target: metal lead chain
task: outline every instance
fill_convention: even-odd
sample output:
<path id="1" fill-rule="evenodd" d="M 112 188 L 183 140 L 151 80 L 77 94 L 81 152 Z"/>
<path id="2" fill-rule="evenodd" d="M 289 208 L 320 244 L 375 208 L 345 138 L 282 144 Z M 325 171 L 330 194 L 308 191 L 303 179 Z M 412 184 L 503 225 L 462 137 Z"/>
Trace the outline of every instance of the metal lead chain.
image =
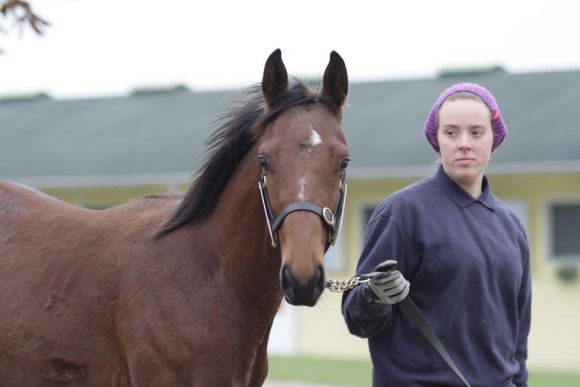
<path id="1" fill-rule="evenodd" d="M 353 288 L 361 284 L 369 281 L 369 279 L 360 279 L 360 277 L 353 277 L 352 279 L 346 280 L 327 280 L 325 286 L 329 291 L 334 292 L 344 292 Z"/>

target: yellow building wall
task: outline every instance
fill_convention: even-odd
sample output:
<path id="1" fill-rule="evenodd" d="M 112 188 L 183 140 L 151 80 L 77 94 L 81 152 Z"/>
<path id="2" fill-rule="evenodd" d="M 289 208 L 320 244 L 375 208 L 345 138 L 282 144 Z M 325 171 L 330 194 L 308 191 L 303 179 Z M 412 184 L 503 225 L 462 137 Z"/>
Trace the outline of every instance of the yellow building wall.
<path id="1" fill-rule="evenodd" d="M 504 201 L 516 200 L 525 203 L 528 237 L 530 241 L 533 285 L 532 328 L 529 340 L 529 367 L 535 369 L 580 371 L 580 282 L 564 283 L 555 274 L 560 265 L 548 259 L 548 211 L 550 202 L 565 201 L 580 202 L 580 174 L 551 174 L 547 175 L 490 176 L 492 191 Z M 300 307 L 298 315 L 299 342 L 297 347 L 299 354 L 327 357 L 368 357 L 367 341 L 349 334 L 340 312 L 341 295 L 326 291 L 315 308 Z M 391 193 L 419 179 L 417 178 L 348 181 L 349 187 L 342 240 L 342 250 L 345 260 L 344 271 L 327 273 L 328 278 L 339 279 L 350 278 L 355 270 L 357 260 L 360 253 L 364 227 L 362 213 L 363 208 L 376 205 Z M 159 185 L 132 187 L 111 187 L 43 189 L 46 193 L 71 203 L 92 208 L 101 208 L 125 202 L 134 198 L 152 193 L 167 192 L 173 187 Z"/>

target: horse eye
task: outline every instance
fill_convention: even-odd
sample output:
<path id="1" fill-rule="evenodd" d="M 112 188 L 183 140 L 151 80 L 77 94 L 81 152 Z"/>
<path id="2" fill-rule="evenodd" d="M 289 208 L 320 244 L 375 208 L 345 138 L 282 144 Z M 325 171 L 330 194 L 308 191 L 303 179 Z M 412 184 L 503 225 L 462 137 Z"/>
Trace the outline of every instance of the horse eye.
<path id="1" fill-rule="evenodd" d="M 346 158 L 342 160 L 339 167 L 341 171 L 345 171 L 348 166 L 348 164 L 350 160 L 349 158 Z"/>
<path id="2" fill-rule="evenodd" d="M 261 168 L 265 170 L 269 168 L 269 163 L 267 157 L 263 155 L 259 155 L 258 158 L 259 163 L 261 167 Z"/>

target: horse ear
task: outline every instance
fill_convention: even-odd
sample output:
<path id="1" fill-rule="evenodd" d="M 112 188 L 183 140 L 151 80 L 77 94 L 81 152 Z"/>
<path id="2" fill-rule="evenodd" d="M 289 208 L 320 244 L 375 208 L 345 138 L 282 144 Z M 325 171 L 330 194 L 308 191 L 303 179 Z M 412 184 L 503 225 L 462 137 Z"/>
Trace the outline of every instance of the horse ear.
<path id="1" fill-rule="evenodd" d="M 346 66 L 344 61 L 338 53 L 333 50 L 330 55 L 330 60 L 323 77 L 323 85 L 322 94 L 333 102 L 336 108 L 339 109 L 345 102 L 348 91 L 348 78 Z"/>
<path id="2" fill-rule="evenodd" d="M 262 82 L 262 92 L 267 105 L 270 105 L 275 96 L 287 90 L 288 86 L 288 76 L 286 68 L 281 57 L 281 49 L 276 49 L 268 58 L 265 65 Z"/>

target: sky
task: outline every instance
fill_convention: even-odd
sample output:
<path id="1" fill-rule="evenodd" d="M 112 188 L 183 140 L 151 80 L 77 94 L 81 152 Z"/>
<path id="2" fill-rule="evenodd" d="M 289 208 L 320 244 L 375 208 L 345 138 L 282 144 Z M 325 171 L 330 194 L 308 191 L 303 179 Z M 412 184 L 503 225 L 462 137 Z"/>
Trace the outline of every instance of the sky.
<path id="1" fill-rule="evenodd" d="M 392 1 L 296 0 L 284 2 L 273 0 L 30 0 L 36 12 L 52 24 L 41 37 L 26 29 L 21 33 L 13 30 L 0 36 L 0 96 L 30 94 L 42 92 L 61 99 L 128 94 L 133 88 L 184 85 L 194 90 L 238 89 L 260 81 L 265 60 L 274 49 L 280 48 L 289 73 L 302 78 L 320 78 L 334 49 L 345 59 L 351 82 L 435 77 L 441 69 L 500 65 L 512 72 L 580 70 L 580 2 L 573 0 L 416 0 Z"/>

